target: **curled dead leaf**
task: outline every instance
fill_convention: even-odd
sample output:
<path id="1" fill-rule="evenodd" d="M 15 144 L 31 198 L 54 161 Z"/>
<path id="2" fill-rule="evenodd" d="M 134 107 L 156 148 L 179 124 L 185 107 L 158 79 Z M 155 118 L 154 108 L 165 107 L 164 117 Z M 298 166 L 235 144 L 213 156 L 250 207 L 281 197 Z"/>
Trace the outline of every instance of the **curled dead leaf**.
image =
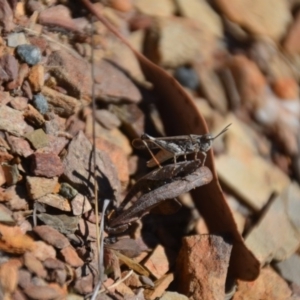
<path id="1" fill-rule="evenodd" d="M 209 132 L 208 131 L 207 125 L 203 117 L 198 111 L 193 101 L 178 82 L 170 75 L 158 66 L 154 64 L 143 55 L 134 49 L 131 45 L 93 6 L 89 0 L 81 0 L 88 10 L 92 13 L 115 35 L 128 47 L 131 49 L 139 62 L 146 79 L 153 84 L 154 91 L 160 99 L 157 103 L 158 108 L 165 127 L 167 135 L 197 134 L 201 135 Z M 196 207 L 204 218 L 211 233 L 218 232 L 230 234 L 233 240 L 233 248 L 229 266 L 229 272 L 233 277 L 248 281 L 251 281 L 258 277 L 260 269 L 260 265 L 258 261 L 252 253 L 245 245 L 241 236 L 238 231 L 232 215 L 222 192 L 214 165 L 214 158 L 212 150 L 208 150 L 206 165 L 212 172 L 214 178 L 211 183 L 193 191 L 192 194 Z"/>

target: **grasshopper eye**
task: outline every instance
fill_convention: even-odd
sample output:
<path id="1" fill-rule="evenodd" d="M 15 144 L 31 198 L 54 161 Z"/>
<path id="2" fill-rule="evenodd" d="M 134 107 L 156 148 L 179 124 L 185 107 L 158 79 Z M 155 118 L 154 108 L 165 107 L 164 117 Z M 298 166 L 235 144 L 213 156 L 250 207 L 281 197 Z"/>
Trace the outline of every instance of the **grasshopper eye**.
<path id="1" fill-rule="evenodd" d="M 215 138 L 210 134 L 206 134 L 200 137 L 200 142 L 202 143 L 206 143 L 210 142 Z"/>

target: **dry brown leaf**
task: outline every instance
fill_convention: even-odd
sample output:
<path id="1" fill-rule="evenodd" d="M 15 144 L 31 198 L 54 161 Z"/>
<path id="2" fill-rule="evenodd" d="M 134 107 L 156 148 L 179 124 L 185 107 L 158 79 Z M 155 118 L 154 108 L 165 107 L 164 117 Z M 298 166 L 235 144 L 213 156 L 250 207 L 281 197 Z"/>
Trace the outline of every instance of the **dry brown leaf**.
<path id="1" fill-rule="evenodd" d="M 112 250 L 117 257 L 131 269 L 135 271 L 141 275 L 147 276 L 148 277 L 150 275 L 148 271 L 138 263 L 136 262 L 132 259 L 124 255 L 117 251 Z"/>
<path id="2" fill-rule="evenodd" d="M 161 116 L 167 133 L 170 135 L 192 134 L 203 134 L 208 133 L 208 128 L 204 119 L 197 109 L 193 101 L 176 80 L 162 69 L 151 62 L 144 56 L 133 48 L 127 40 L 116 30 L 111 25 L 94 7 L 89 0 L 82 0 L 87 9 L 97 17 L 111 32 L 122 40 L 122 42 L 132 50 L 139 62 L 146 79 L 152 83 L 154 87 L 154 91 L 159 96 L 158 107 Z M 248 281 L 254 280 L 259 274 L 260 265 L 258 261 L 245 245 L 241 236 L 238 231 L 232 215 L 222 192 L 214 165 L 213 154 L 212 150 L 209 150 L 206 162 L 207 167 L 212 170 L 214 177 L 213 181 L 209 184 L 200 188 L 196 189 L 192 193 L 195 204 L 201 214 L 204 218 L 211 233 L 220 232 L 232 234 L 233 242 L 233 248 L 229 268 L 229 273 L 236 278 Z"/>
<path id="3" fill-rule="evenodd" d="M 132 258 L 136 257 L 140 255 L 142 251 L 141 248 L 136 240 L 128 238 L 123 238 L 125 239 L 120 239 L 120 240 L 113 244 L 107 244 L 106 247 L 107 248 L 121 252 L 121 253 L 130 258 Z"/>
<path id="4" fill-rule="evenodd" d="M 163 276 L 155 282 L 155 285 L 153 289 L 146 289 L 144 293 L 146 299 L 151 300 L 158 299 L 156 298 L 161 297 L 166 290 L 170 284 L 174 279 L 174 274 L 172 273 L 170 273 Z"/>

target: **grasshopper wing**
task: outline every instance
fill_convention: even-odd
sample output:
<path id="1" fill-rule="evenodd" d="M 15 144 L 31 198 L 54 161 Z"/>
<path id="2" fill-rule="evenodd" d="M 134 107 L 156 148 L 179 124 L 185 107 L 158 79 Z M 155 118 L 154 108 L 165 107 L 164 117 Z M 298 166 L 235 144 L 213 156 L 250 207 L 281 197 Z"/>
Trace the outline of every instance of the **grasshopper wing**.
<path id="1" fill-rule="evenodd" d="M 132 146 L 137 149 L 147 149 L 147 147 L 151 149 L 159 149 L 159 146 L 154 143 L 155 142 L 149 139 L 145 139 L 137 138 L 132 141 Z"/>

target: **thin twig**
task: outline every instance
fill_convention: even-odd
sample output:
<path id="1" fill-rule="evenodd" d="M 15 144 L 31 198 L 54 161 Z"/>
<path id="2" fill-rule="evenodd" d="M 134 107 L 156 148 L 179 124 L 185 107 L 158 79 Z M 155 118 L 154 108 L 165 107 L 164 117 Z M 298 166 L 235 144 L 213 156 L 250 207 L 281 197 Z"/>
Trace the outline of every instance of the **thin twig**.
<path id="1" fill-rule="evenodd" d="M 130 270 L 126 275 L 125 277 L 119 280 L 115 283 L 98 291 L 97 296 L 102 293 L 103 293 L 107 290 L 113 289 L 126 280 L 133 274 L 133 270 Z M 93 300 L 93 298 L 90 299 Z"/>
<path id="2" fill-rule="evenodd" d="M 99 281 L 97 285 L 94 290 L 91 300 L 95 300 L 98 294 L 99 294 L 99 290 L 101 287 L 103 282 L 104 274 L 104 228 L 104 218 L 102 218 L 101 221 L 100 227 L 101 239 L 99 243 L 98 253 L 99 273 Z M 111 200 L 105 199 L 103 203 L 103 206 L 102 211 L 104 217 L 105 213 L 110 201 Z M 98 226 L 95 227 L 98 228 Z"/>
<path id="3" fill-rule="evenodd" d="M 36 36 L 40 36 L 44 38 L 50 42 L 52 42 L 59 45 L 62 48 L 66 50 L 77 58 L 82 59 L 83 59 L 78 53 L 71 48 L 54 39 L 50 37 L 45 34 L 41 34 L 36 31 L 33 30 L 25 27 L 23 29 L 28 32 Z"/>
<path id="4" fill-rule="evenodd" d="M 37 212 L 36 214 L 37 210 L 37 204 L 35 200 L 33 207 L 33 217 L 32 215 L 33 219 L 33 224 L 35 228 L 37 225 Z"/>
<path id="5" fill-rule="evenodd" d="M 98 218 L 99 214 L 98 193 L 97 178 L 96 173 L 97 167 L 96 146 L 96 130 L 95 121 L 96 117 L 95 116 L 96 107 L 95 100 L 95 81 L 93 80 L 92 85 L 92 116 L 93 120 L 92 125 L 92 129 L 93 151 L 93 172 L 94 186 L 95 208 L 95 212 L 96 224 L 99 224 L 99 220 Z M 92 48 L 91 55 L 91 70 L 92 80 L 95 76 L 94 57 L 94 37 L 93 39 L 94 33 L 93 35 L 94 29 L 92 21 L 91 23 L 92 32 L 91 37 L 91 50 Z M 100 253 L 100 233 L 99 228 L 100 227 L 96 226 L 96 238 L 98 253 Z M 100 275 L 100 268 L 101 268 L 99 255 L 98 254 L 98 259 L 99 273 Z"/>

